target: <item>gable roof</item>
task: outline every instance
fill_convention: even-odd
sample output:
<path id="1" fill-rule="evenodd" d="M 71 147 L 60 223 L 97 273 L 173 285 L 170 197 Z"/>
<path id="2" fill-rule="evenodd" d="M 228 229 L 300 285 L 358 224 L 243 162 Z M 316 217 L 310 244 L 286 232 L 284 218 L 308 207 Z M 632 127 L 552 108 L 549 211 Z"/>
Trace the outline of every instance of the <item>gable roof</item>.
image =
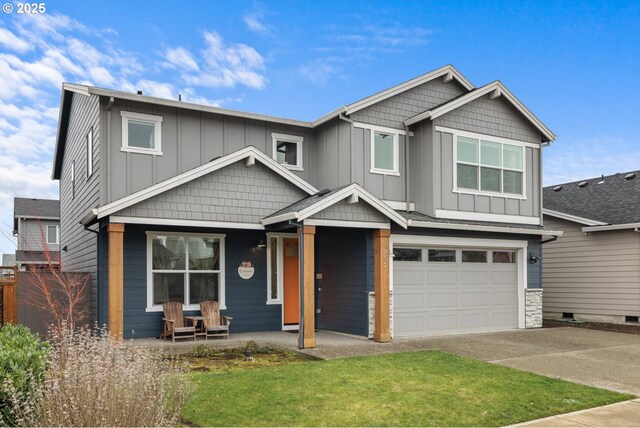
<path id="1" fill-rule="evenodd" d="M 310 195 L 317 193 L 317 189 L 253 146 L 249 146 L 213 160 L 206 164 L 129 195 L 112 202 L 101 207 L 91 209 L 82 220 L 82 224 L 91 224 L 94 220 L 103 218 L 143 201 L 225 167 L 239 161 L 246 160 L 247 166 L 253 165 L 257 160 L 262 164 L 288 181 Z"/>
<path id="2" fill-rule="evenodd" d="M 58 200 L 27 198 L 20 198 L 16 197 L 14 200 L 14 218 L 13 225 L 14 233 L 17 233 L 17 222 L 18 218 L 29 218 L 37 220 L 60 220 L 60 204 Z"/>
<path id="3" fill-rule="evenodd" d="M 609 225 L 624 225 L 640 223 L 640 170 L 624 173 L 620 173 L 546 187 L 543 190 L 543 198 L 544 214 L 594 227 Z"/>
<path id="4" fill-rule="evenodd" d="M 313 194 L 266 217 L 262 221 L 262 225 L 269 225 L 289 220 L 302 221 L 331 206 L 348 198 L 353 198 L 354 202 L 361 199 L 368 204 L 374 209 L 381 213 L 405 229 L 407 228 L 407 222 L 399 213 L 364 189 L 356 183 Z"/>
<path id="5" fill-rule="evenodd" d="M 408 126 L 415 124 L 426 119 L 435 119 L 445 114 L 477 99 L 483 96 L 488 95 L 493 98 L 502 97 L 506 100 L 524 116 L 544 137 L 548 143 L 554 140 L 558 137 L 547 127 L 498 80 L 481 87 L 470 91 L 444 103 L 434 107 L 408 119 L 404 123 Z"/>
<path id="6" fill-rule="evenodd" d="M 345 107 L 345 113 L 349 115 L 377 103 L 440 77 L 449 80 L 456 79 L 468 92 L 476 87 L 468 80 L 452 65 L 449 64 L 442 67 L 390 88 L 372 95 L 354 103 L 350 104 Z"/>

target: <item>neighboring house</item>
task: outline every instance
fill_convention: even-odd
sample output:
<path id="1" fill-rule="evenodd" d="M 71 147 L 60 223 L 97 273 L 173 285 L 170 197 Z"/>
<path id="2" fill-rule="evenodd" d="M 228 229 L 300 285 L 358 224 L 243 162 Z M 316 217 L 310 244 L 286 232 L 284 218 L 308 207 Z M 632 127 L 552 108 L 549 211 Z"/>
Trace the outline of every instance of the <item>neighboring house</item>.
<path id="1" fill-rule="evenodd" d="M 20 270 L 33 269 L 48 269 L 52 267 L 59 267 L 60 261 L 60 205 L 58 200 L 23 198 L 14 198 L 14 210 L 13 233 L 17 240 L 17 250 L 15 254 L 15 262 Z"/>
<path id="2" fill-rule="evenodd" d="M 15 254 L 11 254 L 5 253 L 2 256 L 2 265 L 0 266 L 7 267 L 11 267 L 16 266 Z M 12 269 L 0 269 L 0 277 L 12 277 L 14 272 Z"/>
<path id="3" fill-rule="evenodd" d="M 162 301 L 183 301 L 185 311 L 197 314 L 199 300 L 218 299 L 226 315 L 233 316 L 232 332 L 300 329 L 300 346 L 315 347 L 315 328 L 373 337 L 377 342 L 404 337 L 536 327 L 541 325 L 541 284 L 539 259 L 542 238 L 562 234 L 542 227 L 541 149 L 556 136 L 499 81 L 477 88 L 451 66 L 446 66 L 336 110 L 312 122 L 267 116 L 74 84 L 64 83 L 52 178 L 60 181 L 62 257 L 65 269 L 93 272 L 92 315 L 97 322 L 106 323 L 114 335 L 153 337 L 161 333 Z"/>
<path id="4" fill-rule="evenodd" d="M 544 316 L 550 318 L 566 318 L 617 323 L 637 323 L 640 316 L 640 232 L 640 170 L 578 181 L 544 188 L 544 226 L 565 232 L 561 239 L 544 245 L 543 281 L 544 285 Z"/>

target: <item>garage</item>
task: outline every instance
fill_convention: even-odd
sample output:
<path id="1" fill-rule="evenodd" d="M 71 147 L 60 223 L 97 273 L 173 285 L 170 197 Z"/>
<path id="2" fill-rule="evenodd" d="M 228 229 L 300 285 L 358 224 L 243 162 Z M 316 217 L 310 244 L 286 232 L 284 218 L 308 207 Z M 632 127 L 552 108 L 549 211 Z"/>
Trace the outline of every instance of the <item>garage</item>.
<path id="1" fill-rule="evenodd" d="M 413 337 L 504 330 L 522 327 L 521 314 L 524 286 L 520 287 L 524 267 L 519 269 L 523 264 L 518 262 L 527 244 L 512 243 L 515 247 L 495 247 L 501 243 L 491 241 L 492 247 L 475 246 L 461 247 L 445 242 L 419 243 L 420 239 L 413 239 L 413 243 L 406 237 L 393 244 L 392 280 L 393 294 L 393 337 Z"/>

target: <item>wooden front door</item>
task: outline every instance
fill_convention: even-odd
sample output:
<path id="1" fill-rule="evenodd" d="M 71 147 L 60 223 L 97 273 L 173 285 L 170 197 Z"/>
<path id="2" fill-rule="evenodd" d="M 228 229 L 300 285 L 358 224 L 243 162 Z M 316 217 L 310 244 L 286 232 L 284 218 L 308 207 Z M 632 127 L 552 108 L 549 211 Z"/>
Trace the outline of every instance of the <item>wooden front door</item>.
<path id="1" fill-rule="evenodd" d="M 298 325 L 300 316 L 299 280 L 300 282 L 299 269 L 299 261 L 298 238 L 285 238 L 283 241 L 283 293 L 283 303 L 284 307 L 283 314 L 283 325 Z"/>

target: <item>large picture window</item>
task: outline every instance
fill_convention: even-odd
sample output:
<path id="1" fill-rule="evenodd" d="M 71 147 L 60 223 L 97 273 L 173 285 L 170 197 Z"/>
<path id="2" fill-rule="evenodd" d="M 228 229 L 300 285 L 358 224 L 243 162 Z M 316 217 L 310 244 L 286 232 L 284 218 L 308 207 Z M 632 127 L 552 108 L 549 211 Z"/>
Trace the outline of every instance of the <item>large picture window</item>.
<path id="1" fill-rule="evenodd" d="M 164 233 L 148 233 L 148 310 L 161 310 L 162 303 L 170 301 L 178 301 L 183 303 L 185 309 L 198 309 L 198 303 L 205 300 L 214 300 L 220 302 L 221 308 L 225 308 L 224 277 L 224 235 L 195 235 Z"/>
<path id="2" fill-rule="evenodd" d="M 491 141 L 491 137 L 483 138 L 473 138 L 468 136 L 456 135 L 455 143 L 456 155 L 456 191 L 476 191 L 481 193 L 498 194 L 524 195 L 523 185 L 524 167 L 524 147 L 507 143 Z"/>

